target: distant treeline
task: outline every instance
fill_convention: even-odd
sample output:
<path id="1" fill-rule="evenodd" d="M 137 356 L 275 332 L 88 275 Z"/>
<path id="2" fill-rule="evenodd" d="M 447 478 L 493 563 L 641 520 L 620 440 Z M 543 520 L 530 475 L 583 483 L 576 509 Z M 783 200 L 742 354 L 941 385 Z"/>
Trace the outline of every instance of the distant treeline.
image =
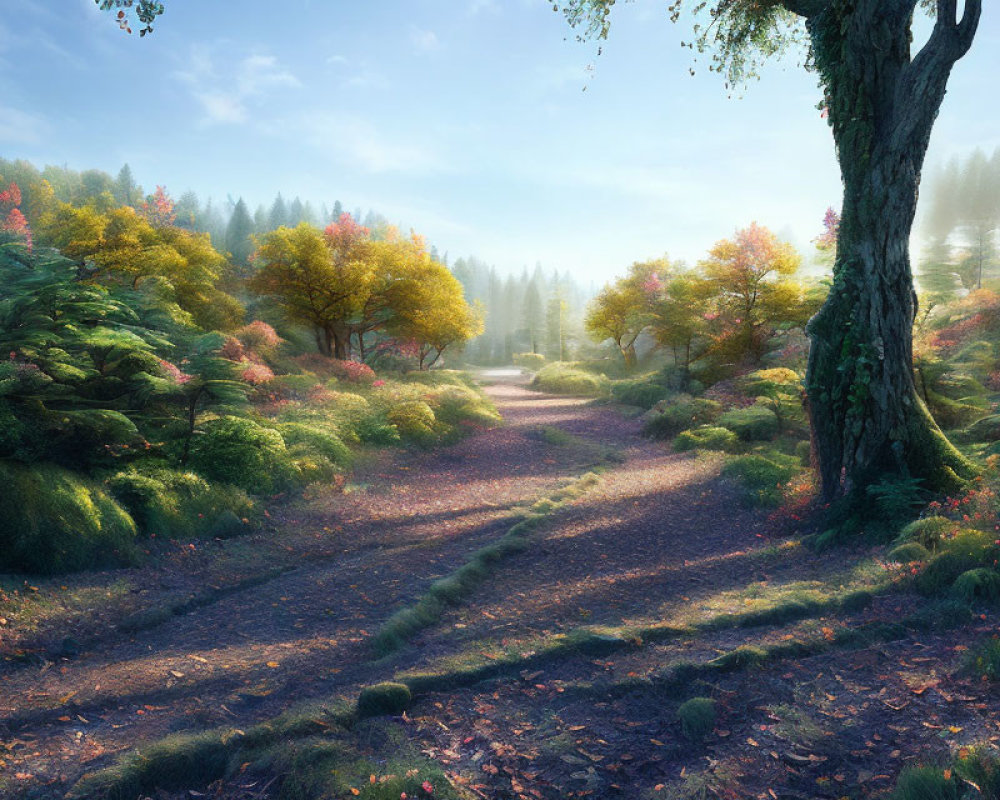
<path id="1" fill-rule="evenodd" d="M 926 185 L 926 196 L 920 228 L 924 241 L 920 255 L 919 284 L 925 296 L 934 304 L 946 303 L 965 291 L 997 286 L 1000 281 L 1000 254 L 997 237 L 1000 226 L 1000 148 L 989 157 L 979 149 L 964 158 L 955 158 L 932 174 Z"/>

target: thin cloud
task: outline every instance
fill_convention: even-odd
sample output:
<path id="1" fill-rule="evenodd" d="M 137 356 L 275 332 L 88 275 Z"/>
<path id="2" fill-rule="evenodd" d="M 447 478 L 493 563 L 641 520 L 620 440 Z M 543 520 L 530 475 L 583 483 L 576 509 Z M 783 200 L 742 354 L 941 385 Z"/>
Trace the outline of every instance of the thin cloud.
<path id="1" fill-rule="evenodd" d="M 430 30 L 425 30 L 413 27 L 410 32 L 410 39 L 416 52 L 422 54 L 433 52 L 439 50 L 441 45 L 436 33 Z"/>
<path id="2" fill-rule="evenodd" d="M 8 106 L 0 106 L 0 143 L 7 144 L 37 144 L 41 142 L 50 128 L 48 121 L 43 117 Z"/>
<path id="3" fill-rule="evenodd" d="M 246 123 L 250 117 L 250 105 L 262 105 L 273 95 L 282 90 L 301 88 L 302 84 L 294 74 L 279 63 L 276 57 L 262 54 L 252 54 L 241 59 L 224 69 L 219 69 L 208 50 L 203 47 L 191 47 L 186 70 L 176 71 L 175 76 L 190 87 L 192 97 L 198 102 L 204 114 L 200 124 L 205 125 Z"/>
<path id="4" fill-rule="evenodd" d="M 329 153 L 331 141 L 336 143 L 335 151 L 337 159 L 370 173 L 425 174 L 446 171 L 445 162 L 437 153 L 409 140 L 396 140 L 386 135 L 367 120 L 357 117 L 345 117 L 312 115 L 300 121 L 298 128 L 314 146 Z"/>

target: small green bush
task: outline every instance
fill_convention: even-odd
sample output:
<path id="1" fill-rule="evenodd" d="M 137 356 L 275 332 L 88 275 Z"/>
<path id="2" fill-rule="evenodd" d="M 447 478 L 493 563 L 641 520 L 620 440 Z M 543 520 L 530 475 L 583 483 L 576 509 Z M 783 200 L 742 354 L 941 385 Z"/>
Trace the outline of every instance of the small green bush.
<path id="1" fill-rule="evenodd" d="M 98 485 L 60 467 L 48 465 L 27 466 L 11 462 L 0 462 L 0 505 L 4 510 L 0 517 L 0 566 L 4 569 L 49 574 L 113 565 L 132 564 L 138 559 L 135 545 L 136 525 L 127 512 Z"/>
<path id="2" fill-rule="evenodd" d="M 359 717 L 363 718 L 386 715 L 399 715 L 408 709 L 412 700 L 410 689 L 403 683 L 384 682 L 362 689 L 357 702 L 357 710 Z"/>
<path id="3" fill-rule="evenodd" d="M 283 439 L 277 431 L 263 427 L 250 419 L 232 416 L 225 416 L 206 423 L 200 434 L 194 437 L 190 453 L 189 464 L 196 471 L 208 479 L 237 486 L 251 492 L 257 493 L 277 491 L 287 487 L 295 475 L 295 469 L 289 458 Z"/>
<path id="4" fill-rule="evenodd" d="M 401 437 L 423 444 L 431 442 L 435 437 L 435 425 L 436 419 L 433 409 L 424 401 L 418 400 L 403 403 L 390 409 L 387 414 L 387 421 L 396 427 Z"/>
<path id="5" fill-rule="evenodd" d="M 968 655 L 967 667 L 976 674 L 991 681 L 1000 680 L 1000 638 L 993 636 Z"/>
<path id="6" fill-rule="evenodd" d="M 174 539 L 210 536 L 224 538 L 234 533 L 220 534 L 215 529 L 218 519 L 229 513 L 239 521 L 255 514 L 254 502 L 239 488 L 222 484 L 212 484 L 193 472 L 167 469 L 140 464 L 111 476 L 106 482 L 109 492 L 131 515 L 142 534 Z M 242 530 L 246 527 L 241 521 L 238 529 Z"/>
<path id="7" fill-rule="evenodd" d="M 808 441 L 800 441 L 796 443 L 795 450 L 795 454 L 802 465 L 806 467 L 811 466 L 812 462 L 812 444 Z"/>
<path id="8" fill-rule="evenodd" d="M 931 516 L 911 522 L 902 529 L 897 538 L 898 544 L 913 542 L 921 545 L 931 551 L 937 551 L 942 541 L 956 533 L 958 529 L 958 523 L 944 517 L 936 516 Z"/>
<path id="9" fill-rule="evenodd" d="M 890 800 L 993 800 L 1000 797 L 1000 762 L 995 751 L 977 748 L 968 755 L 953 762 L 950 768 L 943 766 L 912 766 L 904 769 L 898 779 Z"/>
<path id="10" fill-rule="evenodd" d="M 684 736 L 693 741 L 701 740 L 714 730 L 717 715 L 715 702 L 711 698 L 696 697 L 688 700 L 677 709 L 677 716 Z"/>
<path id="11" fill-rule="evenodd" d="M 772 507 L 780 504 L 782 497 L 782 488 L 796 473 L 796 469 L 759 455 L 747 455 L 734 459 L 724 466 L 722 474 L 728 477 L 736 479 L 744 489 L 747 499 L 754 505 Z"/>
<path id="12" fill-rule="evenodd" d="M 666 397 L 668 393 L 667 388 L 660 384 L 645 380 L 626 380 L 612 382 L 611 393 L 613 398 L 621 403 L 647 409 L 651 408 Z"/>
<path id="13" fill-rule="evenodd" d="M 899 563 L 905 564 L 913 562 L 923 562 L 928 561 L 931 557 L 931 552 L 919 542 L 913 541 L 900 544 L 889 551 L 888 556 L 889 560 Z"/>
<path id="14" fill-rule="evenodd" d="M 360 441 L 369 444 L 380 446 L 394 445 L 401 441 L 400 433 L 396 427 L 381 416 L 375 415 L 362 420 L 357 424 L 356 431 Z"/>
<path id="15" fill-rule="evenodd" d="M 988 408 L 983 405 L 966 401 L 955 400 L 932 390 L 927 390 L 928 406 L 936 422 L 944 429 L 949 430 L 963 427 L 969 425 L 988 412 Z"/>
<path id="16" fill-rule="evenodd" d="M 531 388 L 541 391 L 557 394 L 592 396 L 603 396 L 607 390 L 608 382 L 606 378 L 558 362 L 544 366 L 534 377 L 531 382 Z"/>
<path id="17" fill-rule="evenodd" d="M 497 425 L 501 420 L 500 415 L 486 397 L 479 392 L 466 386 L 446 385 L 429 394 L 428 401 L 437 420 L 450 425 L 457 425 L 464 423 L 486 426 Z"/>
<path id="18" fill-rule="evenodd" d="M 351 465 L 352 457 L 351 451 L 330 427 L 322 427 L 319 423 L 289 422 L 278 424 L 277 429 L 288 449 L 299 445 L 304 448 L 304 452 L 322 456 L 329 460 L 333 464 L 345 468 Z"/>
<path id="19" fill-rule="evenodd" d="M 994 603 L 1000 600 L 1000 572 L 990 568 L 980 567 L 962 573 L 955 581 L 952 587 L 953 594 L 970 603 L 977 601 L 981 602 Z"/>
<path id="20" fill-rule="evenodd" d="M 978 420 L 966 428 L 966 435 L 971 441 L 984 442 L 995 442 L 1000 441 L 1000 415 L 990 415 Z"/>
<path id="21" fill-rule="evenodd" d="M 512 358 L 514 365 L 524 367 L 528 369 L 537 370 L 541 369 L 546 363 L 545 355 L 537 353 L 527 352 L 525 353 L 517 353 L 513 354 Z"/>
<path id="22" fill-rule="evenodd" d="M 734 432 L 742 441 L 767 441 L 773 439 L 778 432 L 778 419 L 772 410 L 760 405 L 755 405 L 748 408 L 732 410 L 721 415 L 717 424 Z"/>
<path id="23" fill-rule="evenodd" d="M 917 590 L 926 595 L 940 594 L 951 588 L 958 577 L 968 571 L 987 565 L 992 566 L 1000 552 L 989 535 L 972 529 L 961 532 L 952 539 L 943 542 L 939 553 L 933 557 L 924 569 L 917 577 L 915 583 Z"/>
<path id="24" fill-rule="evenodd" d="M 954 773 L 945 778 L 945 769 L 935 766 L 912 766 L 905 768 L 900 774 L 890 800 L 961 800 L 964 796 L 961 780 Z"/>
<path id="25" fill-rule="evenodd" d="M 739 446 L 739 440 L 736 434 L 726 428 L 709 426 L 702 426 L 691 430 L 683 431 L 674 439 L 673 445 L 675 450 L 682 452 L 696 449 L 715 450 L 727 452 L 732 452 Z"/>
<path id="26" fill-rule="evenodd" d="M 313 373 L 299 373 L 295 374 L 278 375 L 267 383 L 267 392 L 281 399 L 289 399 L 303 401 L 308 397 L 313 390 L 322 385 L 319 379 Z"/>
<path id="27" fill-rule="evenodd" d="M 682 431 L 695 427 L 709 425 L 715 422 L 722 412 L 722 407 L 718 402 L 702 398 L 696 399 L 679 395 L 675 402 L 669 405 L 660 413 L 650 418 L 646 423 L 643 430 L 644 435 L 657 440 L 671 439 Z"/>
<path id="28" fill-rule="evenodd" d="M 227 539 L 243 534 L 247 529 L 247 525 L 237 514 L 230 510 L 226 510 L 219 514 L 213 522 L 209 530 L 209 534 L 212 538 Z"/>

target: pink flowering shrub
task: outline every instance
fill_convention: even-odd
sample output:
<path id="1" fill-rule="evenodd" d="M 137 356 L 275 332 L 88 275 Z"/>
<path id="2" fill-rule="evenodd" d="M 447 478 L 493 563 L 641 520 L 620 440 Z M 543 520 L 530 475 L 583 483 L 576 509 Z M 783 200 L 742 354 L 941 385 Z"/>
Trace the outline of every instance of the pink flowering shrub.
<path id="1" fill-rule="evenodd" d="M 239 362 L 243 360 L 246 355 L 246 351 L 242 342 L 236 338 L 231 336 L 226 338 L 225 342 L 220 350 L 220 354 L 222 357 L 232 361 Z"/>
<path id="2" fill-rule="evenodd" d="M 265 359 L 273 358 L 282 340 L 273 327 L 263 321 L 257 320 L 237 330 L 235 336 L 241 343 L 245 349 L 256 353 Z"/>
<path id="3" fill-rule="evenodd" d="M 275 376 L 273 371 L 265 364 L 254 362 L 244 359 L 242 363 L 244 367 L 240 374 L 241 380 L 254 386 L 265 384 L 273 380 Z"/>
<path id="4" fill-rule="evenodd" d="M 366 383 L 370 384 L 374 382 L 376 378 L 374 370 L 366 364 L 351 360 L 332 360 L 332 375 L 339 380 L 342 380 L 353 383 Z"/>

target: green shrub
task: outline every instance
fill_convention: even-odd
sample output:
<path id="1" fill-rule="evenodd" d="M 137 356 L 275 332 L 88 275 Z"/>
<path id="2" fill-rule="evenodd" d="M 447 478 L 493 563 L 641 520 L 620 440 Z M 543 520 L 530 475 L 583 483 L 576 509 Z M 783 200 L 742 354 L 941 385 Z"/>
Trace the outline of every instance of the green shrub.
<path id="1" fill-rule="evenodd" d="M 1000 760 L 995 750 L 976 746 L 967 756 L 956 761 L 954 765 L 954 772 L 966 782 L 965 789 L 971 800 L 982 798 L 993 800 L 1000 797 Z"/>
<path id="2" fill-rule="evenodd" d="M 918 478 L 897 478 L 883 480 L 866 488 L 866 496 L 871 502 L 868 506 L 869 511 L 875 511 L 870 515 L 885 528 L 895 532 L 903 522 L 914 517 L 918 509 L 925 504 L 927 494 L 921 487 L 922 480 Z"/>
<path id="3" fill-rule="evenodd" d="M 4 569 L 50 574 L 105 566 L 135 563 L 137 555 L 134 543 L 137 528 L 128 513 L 98 485 L 62 468 L 49 465 L 26 466 L 12 462 L 0 462 L 0 505 L 4 510 L 0 518 L 0 565 Z"/>
<path id="4" fill-rule="evenodd" d="M 225 416 L 206 423 L 200 434 L 193 438 L 189 462 L 191 467 L 208 479 L 238 486 L 251 492 L 257 493 L 277 491 L 287 487 L 294 477 L 295 471 L 281 435 L 275 430 L 263 427 L 250 419 L 232 416 Z"/>
<path id="5" fill-rule="evenodd" d="M 718 402 L 701 398 L 695 399 L 685 396 L 678 396 L 674 403 L 670 404 L 660 413 L 647 420 L 643 430 L 644 435 L 657 440 L 671 439 L 682 431 L 695 427 L 712 424 L 719 418 L 722 408 Z"/>
<path id="6" fill-rule="evenodd" d="M 936 551 L 943 540 L 954 535 L 958 529 L 958 523 L 944 517 L 936 516 L 931 516 L 911 522 L 902 529 L 897 538 L 897 542 L 902 543 L 914 542 L 932 551 Z"/>
<path id="7" fill-rule="evenodd" d="M 305 449 L 300 452 L 306 452 L 324 457 L 333 464 L 345 468 L 349 466 L 352 460 L 352 454 L 350 450 L 330 427 L 323 427 L 319 423 L 288 422 L 277 425 L 277 429 L 287 447 L 291 448 L 299 446 Z"/>
<path id="8" fill-rule="evenodd" d="M 289 449 L 289 457 L 294 473 L 296 484 L 302 486 L 314 483 L 326 483 L 332 481 L 338 474 L 342 474 L 336 465 L 324 456 L 302 450 L 300 445 Z"/>
<path id="9" fill-rule="evenodd" d="M 247 529 L 247 524 L 234 512 L 229 509 L 220 513 L 214 520 L 209 530 L 209 534 L 212 538 L 225 539 L 231 538 L 243 534 Z"/>
<path id="10" fill-rule="evenodd" d="M 964 796 L 961 781 L 957 775 L 950 773 L 946 778 L 944 768 L 933 766 L 911 766 L 905 768 L 900 774 L 890 800 L 961 800 Z"/>
<path id="11" fill-rule="evenodd" d="M 436 418 L 434 412 L 426 402 L 418 400 L 406 402 L 389 410 L 387 414 L 387 421 L 397 429 L 401 437 L 423 444 L 431 442 L 435 437 L 435 426 Z"/>
<path id="12" fill-rule="evenodd" d="M 950 588 L 959 576 L 968 571 L 987 565 L 991 566 L 1000 553 L 991 536 L 985 533 L 971 529 L 961 532 L 953 538 L 942 542 L 939 553 L 932 558 L 922 572 L 917 576 L 915 584 L 918 591 L 926 595 L 940 594 Z"/>
<path id="13" fill-rule="evenodd" d="M 953 762 L 950 767 L 938 766 L 913 766 L 905 768 L 900 774 L 890 800 L 995 800 L 1000 797 L 1000 761 L 994 751 L 975 748 L 968 755 Z"/>
<path id="14" fill-rule="evenodd" d="M 691 430 L 683 431 L 674 439 L 673 445 L 675 450 L 682 452 L 697 449 L 715 450 L 727 452 L 733 452 L 738 446 L 739 440 L 735 433 L 725 428 L 709 426 L 702 426 Z"/>
<path id="15" fill-rule="evenodd" d="M 993 603 L 1000 599 L 1000 574 L 995 569 L 980 567 L 962 573 L 955 581 L 952 587 L 953 594 L 970 603 L 977 601 Z"/>
<path id="16" fill-rule="evenodd" d="M 993 636 L 968 655 L 967 667 L 976 674 L 991 681 L 1000 680 L 1000 638 Z"/>
<path id="17" fill-rule="evenodd" d="M 220 518 L 229 513 L 239 521 L 254 514 L 254 505 L 246 493 L 237 487 L 221 484 L 212 484 L 193 472 L 141 465 L 115 474 L 107 480 L 107 487 L 112 496 L 128 511 L 143 534 L 175 539 L 207 536 L 225 538 L 237 530 L 231 523 L 218 523 Z M 217 523 L 229 530 L 225 535 L 215 531 Z M 240 521 L 239 530 L 243 530 L 246 525 Z"/>
<path id="18" fill-rule="evenodd" d="M 967 401 L 955 400 L 932 390 L 927 390 L 928 406 L 936 422 L 943 428 L 949 430 L 969 425 L 989 411 L 987 407 Z"/>
<path id="19" fill-rule="evenodd" d="M 796 469 L 759 455 L 747 455 L 734 459 L 724 466 L 722 474 L 735 479 L 740 483 L 748 499 L 752 504 L 768 507 L 780 504 L 782 497 L 782 488 L 796 473 Z"/>
<path id="20" fill-rule="evenodd" d="M 621 403 L 647 409 L 651 408 L 666 397 L 668 393 L 667 388 L 660 384 L 644 380 L 614 381 L 611 386 L 611 393 L 614 399 Z"/>
<path id="21" fill-rule="evenodd" d="M 479 392 L 465 386 L 453 385 L 445 385 L 430 394 L 428 400 L 438 421 L 451 425 L 457 425 L 461 423 L 469 423 L 486 426 L 497 425 L 501 420 L 500 415 L 485 396 Z"/>
<path id="22" fill-rule="evenodd" d="M 540 391 L 558 394 L 593 396 L 603 396 L 606 392 L 608 384 L 607 379 L 591 373 L 559 363 L 553 363 L 545 366 L 535 375 L 530 384 L 532 388 Z"/>
<path id="23" fill-rule="evenodd" d="M 1000 415 L 990 415 L 978 420 L 969 426 L 966 430 L 967 437 L 972 441 L 987 442 L 995 442 L 1000 441 Z"/>
<path id="24" fill-rule="evenodd" d="M 360 718 L 387 715 L 399 715 L 408 709 L 412 699 L 410 690 L 404 683 L 384 682 L 362 689 L 357 702 L 357 711 Z"/>
<path id="25" fill-rule="evenodd" d="M 919 542 L 914 541 L 901 544 L 893 548 L 888 554 L 889 560 L 899 563 L 924 562 L 929 560 L 931 556 L 930 551 Z"/>
<path id="26" fill-rule="evenodd" d="M 267 383 L 267 392 L 279 398 L 297 400 L 301 401 L 305 400 L 313 390 L 322 385 L 318 378 L 311 373 L 279 375 Z"/>
<path id="27" fill-rule="evenodd" d="M 812 465 L 812 446 L 810 441 L 800 441 L 796 443 L 795 450 L 795 455 L 803 466 L 808 467 Z"/>
<path id="28" fill-rule="evenodd" d="M 380 446 L 392 445 L 400 442 L 401 436 L 396 426 L 390 423 L 383 417 L 376 415 L 361 420 L 357 425 L 356 431 L 360 441 L 369 444 Z"/>
<path id="29" fill-rule="evenodd" d="M 778 431 L 778 419 L 772 410 L 760 405 L 755 405 L 748 408 L 732 410 L 721 415 L 717 424 L 734 432 L 744 441 L 766 441 L 774 438 Z"/>
<path id="30" fill-rule="evenodd" d="M 525 353 L 517 353 L 513 354 L 512 358 L 514 365 L 523 367 L 534 370 L 540 370 L 546 363 L 545 355 L 537 353 L 527 352 Z"/>
<path id="31" fill-rule="evenodd" d="M 677 717 L 681 725 L 682 732 L 687 738 L 695 741 L 700 740 L 712 732 L 716 723 L 716 704 L 712 699 L 703 697 L 696 697 L 688 700 L 677 709 Z"/>

